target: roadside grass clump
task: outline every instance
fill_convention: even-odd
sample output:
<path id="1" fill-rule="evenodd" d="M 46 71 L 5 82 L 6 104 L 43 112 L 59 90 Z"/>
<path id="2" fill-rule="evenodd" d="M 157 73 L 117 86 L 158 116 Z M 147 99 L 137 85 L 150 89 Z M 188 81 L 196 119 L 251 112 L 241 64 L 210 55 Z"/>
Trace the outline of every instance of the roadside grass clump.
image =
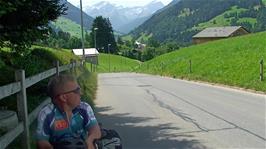
<path id="1" fill-rule="evenodd" d="M 71 51 L 72 50 L 66 49 L 55 49 L 46 47 L 34 46 L 34 49 L 38 49 L 39 54 L 43 56 L 47 56 L 45 57 L 49 59 L 49 60 L 53 62 L 53 61 L 57 60 L 61 63 L 59 64 L 62 65 L 69 64 L 72 58 L 74 60 L 80 61 L 80 58 L 79 57 L 74 55 Z"/>
<path id="2" fill-rule="evenodd" d="M 79 72 L 83 72 L 78 76 L 78 82 L 81 88 L 81 94 L 82 92 L 81 99 L 84 101 L 88 103 L 93 107 L 94 107 L 94 105 L 93 101 L 96 97 L 97 83 L 97 73 L 92 73 L 87 69 L 89 68 L 85 68 Z"/>
<path id="3" fill-rule="evenodd" d="M 180 50 L 165 54 L 155 58 L 142 64 L 138 71 L 138 72 L 161 75 L 191 80 L 199 80 L 209 82 L 222 84 L 261 91 L 266 92 L 266 85 L 265 80 L 260 82 L 260 60 L 263 59 L 264 61 L 264 78 L 266 75 L 266 68 L 265 64 L 266 58 L 266 32 L 261 32 L 259 33 L 253 34 L 221 40 L 216 41 L 188 47 L 180 49 Z M 191 73 L 190 70 L 190 59 L 191 61 Z"/>
<path id="4" fill-rule="evenodd" d="M 8 48 L 4 48 L 0 49 L 0 69 L 2 73 L 0 75 L 0 85 L 6 84 L 15 81 L 14 77 L 15 79 L 14 73 L 15 75 L 15 70 L 24 69 L 26 77 L 42 72 L 55 66 L 55 61 L 58 60 L 61 66 L 62 65 L 70 63 L 70 59 L 79 60 L 80 58 L 72 54 L 70 50 L 62 49 L 55 49 L 37 46 L 34 46 L 29 49 L 29 54 L 22 56 L 18 56 L 13 54 Z"/>
<path id="5" fill-rule="evenodd" d="M 140 62 L 139 61 L 128 58 L 122 56 L 114 55 L 110 54 L 110 72 L 130 72 L 134 71 L 137 66 L 139 66 Z M 109 72 L 109 54 L 100 53 L 99 56 L 99 64 L 97 68 L 97 72 L 103 73 L 105 72 Z M 89 65 L 88 67 L 90 67 Z"/>

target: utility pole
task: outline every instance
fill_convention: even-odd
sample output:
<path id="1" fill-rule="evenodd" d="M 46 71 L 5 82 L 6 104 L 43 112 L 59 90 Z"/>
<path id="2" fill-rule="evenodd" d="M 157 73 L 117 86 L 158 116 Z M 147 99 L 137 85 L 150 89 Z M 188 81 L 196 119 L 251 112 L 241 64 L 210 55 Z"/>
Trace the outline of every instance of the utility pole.
<path id="1" fill-rule="evenodd" d="M 94 29 L 94 40 L 95 44 L 94 42 L 95 46 L 94 44 L 95 48 L 95 54 L 94 52 L 95 56 L 95 61 L 94 59 L 95 62 L 96 63 L 96 55 L 97 47 L 96 40 L 96 36 L 98 28 L 96 26 Z M 95 66 L 97 65 L 95 63 L 94 67 L 94 70 L 96 70 Z M 97 56 L 97 58 L 98 58 L 98 57 Z M 97 61 L 98 61 L 98 60 L 97 59 Z"/>
<path id="2" fill-rule="evenodd" d="M 84 40 L 83 27 L 83 17 L 82 4 L 82 0 L 80 0 L 80 7 L 81 21 L 81 30 L 82 40 L 82 44 L 83 58 L 83 62 L 85 65 L 85 55 L 84 44 Z"/>
<path id="3" fill-rule="evenodd" d="M 94 29 L 94 40 L 95 44 L 94 42 L 95 46 L 94 44 L 95 49 L 97 49 L 96 45 L 97 47 L 96 40 L 96 35 L 98 28 L 96 26 Z"/>

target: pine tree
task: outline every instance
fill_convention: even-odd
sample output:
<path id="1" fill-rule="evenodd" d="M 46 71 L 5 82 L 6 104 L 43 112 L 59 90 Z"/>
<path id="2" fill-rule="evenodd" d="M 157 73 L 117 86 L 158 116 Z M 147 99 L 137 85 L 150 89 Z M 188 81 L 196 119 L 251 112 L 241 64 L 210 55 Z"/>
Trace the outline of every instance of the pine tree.
<path id="1" fill-rule="evenodd" d="M 99 17 L 96 17 L 93 23 L 91 31 L 91 45 L 95 46 L 95 36 L 96 38 L 96 48 L 101 52 L 108 53 L 108 44 L 112 44 L 109 47 L 110 52 L 114 54 L 115 54 L 119 51 L 115 40 L 113 31 L 112 26 L 109 19 L 108 18 L 104 18 L 101 16 L 97 16 Z"/>

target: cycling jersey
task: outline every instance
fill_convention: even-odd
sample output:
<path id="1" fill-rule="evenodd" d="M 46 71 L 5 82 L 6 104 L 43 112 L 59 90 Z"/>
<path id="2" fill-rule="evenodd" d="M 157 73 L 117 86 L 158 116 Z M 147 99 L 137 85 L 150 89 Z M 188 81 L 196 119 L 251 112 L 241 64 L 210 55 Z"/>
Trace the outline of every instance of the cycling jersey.
<path id="1" fill-rule="evenodd" d="M 84 102 L 81 102 L 79 106 L 75 108 L 72 112 L 73 113 L 70 121 L 68 123 L 67 117 L 65 112 L 61 111 L 58 107 L 53 104 L 49 104 L 44 107 L 39 113 L 38 118 L 38 124 L 36 134 L 37 140 L 46 140 L 53 144 L 54 142 L 58 142 L 62 139 L 75 138 L 80 138 L 84 140 L 86 139 L 88 131 L 91 127 L 97 124 L 97 121 L 91 108 L 90 105 Z"/>

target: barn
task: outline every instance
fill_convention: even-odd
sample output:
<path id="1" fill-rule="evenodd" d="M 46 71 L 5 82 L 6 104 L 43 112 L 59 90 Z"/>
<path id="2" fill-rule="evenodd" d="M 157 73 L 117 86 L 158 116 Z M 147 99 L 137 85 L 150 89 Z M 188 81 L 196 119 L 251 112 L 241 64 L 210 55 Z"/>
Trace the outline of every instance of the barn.
<path id="1" fill-rule="evenodd" d="M 203 30 L 197 34 L 192 37 L 192 40 L 193 44 L 199 44 L 211 41 L 227 38 L 244 35 L 249 34 L 249 30 L 248 32 L 244 27 L 240 26 L 226 26 L 224 27 L 213 27 L 207 28 Z"/>

